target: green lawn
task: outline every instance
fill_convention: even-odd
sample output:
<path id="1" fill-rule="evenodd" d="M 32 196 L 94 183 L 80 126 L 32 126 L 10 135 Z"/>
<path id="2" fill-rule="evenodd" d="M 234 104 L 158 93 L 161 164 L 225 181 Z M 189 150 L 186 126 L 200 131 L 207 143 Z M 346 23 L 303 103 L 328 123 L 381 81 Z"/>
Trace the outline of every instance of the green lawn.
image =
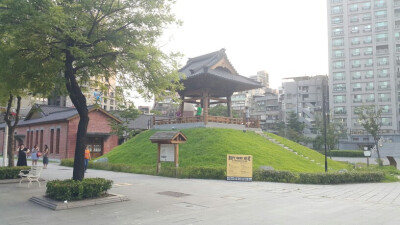
<path id="1" fill-rule="evenodd" d="M 257 169 L 261 166 L 271 166 L 277 170 L 285 170 L 295 172 L 324 172 L 324 156 L 317 152 L 300 145 L 293 147 L 297 152 L 309 157 L 309 159 L 295 154 L 269 141 L 263 137 L 253 132 L 243 132 L 239 130 L 212 128 L 195 128 L 181 130 L 188 140 L 185 144 L 180 144 L 179 161 L 180 168 L 191 167 L 226 168 L 226 154 L 244 154 L 253 155 L 253 168 Z M 127 142 L 115 148 L 103 157 L 107 157 L 110 163 L 126 164 L 136 168 L 141 167 L 156 167 L 157 157 L 157 144 L 150 143 L 149 138 L 157 131 L 153 130 L 149 130 L 141 133 Z M 329 168 L 336 170 L 348 168 L 347 164 L 337 162 L 329 161 Z M 162 163 L 163 166 L 172 166 L 172 163 Z M 315 162 L 310 161 L 315 159 Z M 321 163 L 318 166 L 317 162 Z"/>

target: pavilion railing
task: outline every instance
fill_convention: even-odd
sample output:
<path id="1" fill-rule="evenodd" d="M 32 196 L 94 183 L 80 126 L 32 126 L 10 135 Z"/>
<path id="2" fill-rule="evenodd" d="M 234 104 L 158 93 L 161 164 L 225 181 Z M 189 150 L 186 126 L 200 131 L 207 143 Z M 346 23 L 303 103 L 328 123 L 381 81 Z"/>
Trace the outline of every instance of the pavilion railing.
<path id="1" fill-rule="evenodd" d="M 219 116 L 208 116 L 207 119 L 208 122 L 222 123 L 226 124 L 230 124 L 245 125 L 246 127 L 253 128 L 259 128 L 260 124 L 258 119 L 251 119 L 246 123 L 244 119 L 242 118 L 221 117 Z M 204 117 L 202 116 L 198 116 L 194 117 L 183 117 L 164 119 L 157 120 L 153 120 L 153 125 L 177 124 L 186 123 L 191 123 L 204 122 Z"/>

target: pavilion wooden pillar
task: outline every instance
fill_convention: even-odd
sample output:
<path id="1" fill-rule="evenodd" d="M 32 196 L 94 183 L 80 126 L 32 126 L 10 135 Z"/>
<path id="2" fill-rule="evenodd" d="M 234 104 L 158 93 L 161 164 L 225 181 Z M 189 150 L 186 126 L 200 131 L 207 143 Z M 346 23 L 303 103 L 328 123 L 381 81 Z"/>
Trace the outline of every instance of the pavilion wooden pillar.
<path id="1" fill-rule="evenodd" d="M 231 96 L 227 96 L 227 113 L 228 117 L 232 117 L 232 113 L 231 102 Z"/>
<path id="2" fill-rule="evenodd" d="M 181 96 L 181 100 L 180 109 L 179 108 L 180 112 L 182 118 L 183 117 L 184 109 L 184 103 L 185 105 L 184 101 L 185 97 L 183 93 Z"/>
<path id="3" fill-rule="evenodd" d="M 203 112 L 203 116 L 204 124 L 207 125 L 208 123 L 208 114 L 209 102 L 209 98 L 208 94 L 209 95 L 208 91 L 204 91 L 202 97 Z"/>

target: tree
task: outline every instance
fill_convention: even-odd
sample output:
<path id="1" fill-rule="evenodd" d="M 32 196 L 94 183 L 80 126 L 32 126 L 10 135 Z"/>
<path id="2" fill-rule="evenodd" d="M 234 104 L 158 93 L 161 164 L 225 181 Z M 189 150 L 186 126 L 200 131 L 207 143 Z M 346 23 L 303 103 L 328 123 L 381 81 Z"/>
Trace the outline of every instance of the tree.
<path id="1" fill-rule="evenodd" d="M 342 138 L 346 137 L 346 129 L 343 124 L 338 122 L 334 120 L 328 120 L 326 128 L 327 130 L 326 135 L 328 136 L 326 137 L 327 143 L 327 150 L 329 151 L 335 149 L 339 142 L 339 139 Z M 316 114 L 315 119 L 316 128 L 319 134 L 314 138 L 313 145 L 314 149 L 321 150 L 322 150 L 322 146 L 324 145 L 324 137 L 320 134 L 324 134 L 324 126 L 323 121 L 322 114 Z"/>
<path id="2" fill-rule="evenodd" d="M 286 128 L 287 138 L 288 138 L 293 141 L 298 142 L 304 141 L 303 140 L 303 133 L 304 125 L 303 123 L 299 121 L 299 117 L 298 116 L 295 112 L 291 111 L 288 116 L 288 120 Z"/>
<path id="3" fill-rule="evenodd" d="M 357 109 L 355 113 L 359 118 L 358 123 L 373 137 L 378 157 L 378 162 L 381 167 L 383 164 L 380 156 L 378 140 L 379 142 L 380 136 L 381 135 L 379 135 L 382 123 L 381 122 L 381 118 L 382 108 L 376 109 L 374 105 L 369 106 L 363 106 Z"/>
<path id="4" fill-rule="evenodd" d="M 115 111 L 113 114 L 122 119 L 122 123 L 119 123 L 114 120 L 110 120 L 110 124 L 112 129 L 112 133 L 123 139 L 125 141 L 136 135 L 138 131 L 129 128 L 129 123 L 138 117 L 141 113 L 141 111 L 135 108 L 136 107 L 132 104 L 128 107 L 125 105 L 120 105 L 119 107 L 120 111 Z"/>
<path id="5" fill-rule="evenodd" d="M 227 107 L 226 105 L 218 104 L 216 106 L 212 107 L 209 108 L 209 110 L 208 114 L 212 116 L 219 116 L 228 117 Z M 234 111 L 232 111 L 232 114 L 233 118 L 239 118 L 238 112 Z"/>
<path id="6" fill-rule="evenodd" d="M 38 79 L 42 81 L 52 75 L 48 71 L 57 70 L 62 73 L 62 80 L 69 94 L 71 100 L 78 112 L 80 119 L 78 126 L 75 150 L 73 180 L 82 180 L 84 176 L 84 154 L 86 133 L 89 120 L 86 100 L 81 88 L 91 80 L 105 78 L 115 77 L 121 85 L 127 88 L 135 88 L 143 97 L 150 99 L 152 95 L 157 95 L 169 89 L 173 93 L 180 86 L 176 60 L 177 54 L 164 54 L 155 43 L 162 33 L 162 29 L 171 24 L 176 24 L 178 20 L 170 13 L 173 0 L 127 0 L 123 1 L 107 0 L 83 0 L 79 1 L 69 0 L 42 0 L 24 1 L 4 0 L 0 7 L 0 25 L 12 31 L 11 34 L 16 38 L 24 36 L 33 37 L 31 42 L 19 45 L 20 50 L 27 49 L 32 53 L 43 57 L 43 74 Z M 52 80 L 51 84 L 57 82 Z"/>

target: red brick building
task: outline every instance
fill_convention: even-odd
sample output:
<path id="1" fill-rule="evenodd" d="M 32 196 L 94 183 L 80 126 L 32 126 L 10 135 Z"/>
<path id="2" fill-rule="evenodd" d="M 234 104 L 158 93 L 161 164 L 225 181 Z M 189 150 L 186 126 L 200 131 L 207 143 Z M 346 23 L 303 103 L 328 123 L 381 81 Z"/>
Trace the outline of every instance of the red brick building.
<path id="1" fill-rule="evenodd" d="M 25 120 L 19 122 L 15 131 L 15 145 L 23 144 L 31 149 L 36 143 L 42 151 L 44 145 L 48 145 L 50 152 L 49 157 L 54 159 L 73 158 L 75 149 L 77 131 L 79 120 L 78 112 L 73 108 L 43 105 L 36 105 L 32 107 Z M 91 151 L 93 159 L 108 152 L 118 145 L 118 137 L 111 134 L 110 120 L 121 122 L 118 118 L 100 108 L 89 107 L 89 124 L 88 124 L 86 144 Z M 3 152 L 4 142 L 5 123 L 0 124 L 0 152 Z"/>

